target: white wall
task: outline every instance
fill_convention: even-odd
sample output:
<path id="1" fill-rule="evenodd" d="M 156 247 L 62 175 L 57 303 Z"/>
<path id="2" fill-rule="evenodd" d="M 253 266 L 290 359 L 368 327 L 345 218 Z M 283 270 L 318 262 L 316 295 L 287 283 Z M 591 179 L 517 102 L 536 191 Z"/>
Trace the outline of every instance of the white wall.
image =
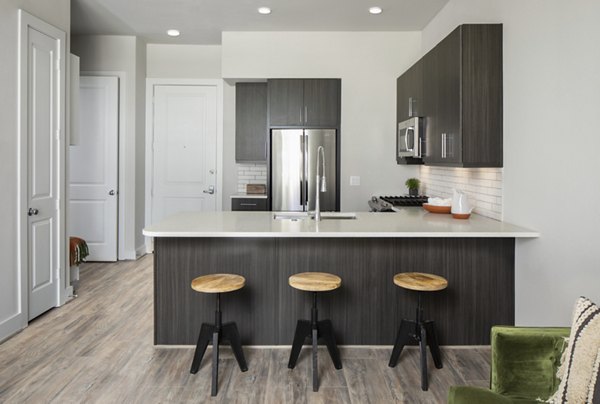
<path id="1" fill-rule="evenodd" d="M 141 251 L 144 245 L 141 230 L 143 226 L 144 204 L 144 177 L 138 178 L 138 174 L 143 173 L 144 120 L 144 96 L 145 90 L 137 88 L 141 82 L 145 86 L 145 78 L 141 80 L 136 76 L 144 72 L 145 55 L 137 44 L 139 40 L 133 36 L 90 35 L 92 36 L 73 36 L 71 51 L 80 57 L 80 68 L 82 72 L 98 71 L 107 72 L 121 72 L 125 73 L 124 82 L 119 83 L 124 92 L 122 101 L 124 114 L 119 117 L 124 123 L 124 133 L 119 134 L 120 153 L 119 160 L 119 196 L 122 207 L 122 229 L 119 242 L 119 259 L 135 259 L 137 250 Z M 139 153 L 142 153 L 141 161 L 136 162 L 139 157 Z M 142 200 L 137 199 L 141 190 Z M 136 149 L 141 145 L 141 150 Z"/>
<path id="2" fill-rule="evenodd" d="M 9 335 L 2 323 L 18 311 L 20 302 L 19 291 L 20 272 L 18 266 L 17 247 L 18 215 L 26 213 L 18 210 L 17 200 L 18 192 L 18 138 L 17 134 L 18 122 L 17 106 L 18 88 L 18 9 L 20 8 L 66 32 L 68 38 L 70 30 L 70 0 L 58 0 L 50 2 L 30 0 L 1 0 L 0 5 L 0 48 L 5 56 L 0 59 L 0 121 L 1 125 L 0 138 L 0 207 L 0 255 L 0 323 L 0 341 Z M 61 189 L 61 198 L 64 197 L 64 189 Z M 69 51 L 67 39 L 67 56 Z"/>
<path id="3" fill-rule="evenodd" d="M 600 303 L 600 212 L 597 205 L 600 200 L 600 135 L 600 54 L 598 50 L 600 3 L 596 0 L 579 0 L 568 2 L 556 0 L 451 0 L 422 32 L 423 54 L 459 24 L 471 22 L 502 22 L 504 28 L 504 220 L 540 231 L 541 238 L 517 243 L 516 270 L 516 323 L 522 325 L 569 325 L 574 300 L 582 294 Z"/>
<path id="4" fill-rule="evenodd" d="M 183 45 L 161 44 L 147 44 L 147 77 L 152 78 L 186 78 L 217 79 L 221 78 L 221 45 Z"/>
<path id="5" fill-rule="evenodd" d="M 136 82 L 135 115 L 136 122 L 135 127 L 135 205 L 135 234 L 136 258 L 146 253 L 145 243 L 145 238 L 141 232 L 145 226 L 145 141 L 146 83 L 146 68 L 147 64 L 146 43 L 138 37 L 136 43 L 136 73 L 135 78 Z"/>
<path id="6" fill-rule="evenodd" d="M 224 32 L 222 36 L 222 74 L 225 79 L 292 78 L 342 78 L 341 169 L 341 210 L 363 211 L 368 210 L 367 202 L 371 195 L 397 193 L 405 193 L 404 180 L 419 173 L 416 167 L 398 166 L 395 161 L 395 134 L 396 78 L 418 59 L 420 52 L 420 32 Z M 361 186 L 349 186 L 349 176 L 361 176 Z"/>

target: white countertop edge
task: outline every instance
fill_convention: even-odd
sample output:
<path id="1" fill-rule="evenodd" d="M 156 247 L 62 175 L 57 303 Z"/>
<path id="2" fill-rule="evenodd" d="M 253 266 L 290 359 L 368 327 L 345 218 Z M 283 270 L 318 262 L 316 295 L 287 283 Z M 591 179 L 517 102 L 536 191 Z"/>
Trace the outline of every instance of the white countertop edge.
<path id="1" fill-rule="evenodd" d="M 191 237 L 206 238 L 210 237 L 221 238 L 537 238 L 541 235 L 536 232 L 520 232 L 516 233 L 508 232 L 410 232 L 353 232 L 349 233 L 341 232 L 173 232 L 156 232 L 143 230 L 143 235 L 147 237 Z"/>
<path id="2" fill-rule="evenodd" d="M 242 198 L 261 199 L 266 199 L 268 195 L 264 194 L 233 194 L 235 195 L 231 195 L 230 198 Z"/>

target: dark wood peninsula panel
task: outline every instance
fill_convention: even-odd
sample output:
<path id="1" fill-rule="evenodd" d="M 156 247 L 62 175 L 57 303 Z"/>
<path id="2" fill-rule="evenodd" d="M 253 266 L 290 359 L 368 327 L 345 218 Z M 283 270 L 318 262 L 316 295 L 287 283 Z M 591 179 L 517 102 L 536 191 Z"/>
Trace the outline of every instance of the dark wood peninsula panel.
<path id="1" fill-rule="evenodd" d="M 441 275 L 448 279 L 449 287 L 444 291 L 428 294 L 424 300 L 426 316 L 436 321 L 441 345 L 488 345 L 491 326 L 497 324 L 514 324 L 514 238 L 331 238 L 241 237 L 231 238 L 189 237 L 183 238 L 155 237 L 155 344 L 178 345 L 194 345 L 201 322 L 211 320 L 214 315 L 214 298 L 193 292 L 189 285 L 192 279 L 203 274 L 225 272 L 246 276 L 246 286 L 238 292 L 222 295 L 224 321 L 236 321 L 244 345 L 290 345 L 297 319 L 310 315 L 311 296 L 288 287 L 288 278 L 291 274 L 307 271 L 327 271 L 342 277 L 342 287 L 336 291 L 320 294 L 319 316 L 333 320 L 339 345 L 392 345 L 402 317 L 413 318 L 417 296 L 395 286 L 392 281 L 394 273 L 420 271 Z"/>

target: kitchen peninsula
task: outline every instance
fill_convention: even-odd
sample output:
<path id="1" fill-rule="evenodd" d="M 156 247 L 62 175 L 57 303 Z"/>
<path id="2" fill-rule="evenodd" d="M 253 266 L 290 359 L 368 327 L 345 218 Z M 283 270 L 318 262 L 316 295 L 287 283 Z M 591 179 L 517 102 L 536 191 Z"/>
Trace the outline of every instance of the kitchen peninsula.
<path id="1" fill-rule="evenodd" d="M 424 303 L 425 316 L 436 321 L 440 343 L 444 345 L 472 345 L 489 344 L 490 327 L 495 324 L 514 325 L 514 269 L 515 239 L 539 237 L 536 232 L 476 215 L 467 220 L 457 220 L 448 215 L 430 214 L 419 208 L 403 208 L 397 213 L 356 213 L 356 219 L 325 219 L 319 222 L 309 219 L 274 219 L 274 212 L 243 212 L 179 213 L 146 228 L 143 234 L 154 238 L 154 295 L 155 345 L 194 345 L 201 322 L 210 320 L 214 314 L 214 299 L 194 293 L 190 287 L 191 280 L 199 275 L 224 272 L 244 275 L 247 286 L 238 293 L 223 296 L 225 321 L 236 321 L 244 345 L 289 345 L 292 341 L 296 319 L 306 317 L 310 313 L 311 297 L 288 287 L 288 276 L 299 272 L 320 271 L 333 273 L 342 277 L 342 288 L 322 295 L 320 305 L 321 317 L 332 319 L 339 345 L 392 345 L 401 318 L 413 318 L 417 297 L 394 286 L 392 279 L 395 273 L 418 271 L 441 275 L 450 282 L 447 290 L 428 297 Z"/>

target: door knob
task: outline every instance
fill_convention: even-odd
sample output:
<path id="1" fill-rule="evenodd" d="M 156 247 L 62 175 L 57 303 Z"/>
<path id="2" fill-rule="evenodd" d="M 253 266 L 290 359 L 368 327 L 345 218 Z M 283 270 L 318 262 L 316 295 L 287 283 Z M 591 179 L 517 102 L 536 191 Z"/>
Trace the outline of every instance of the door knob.
<path id="1" fill-rule="evenodd" d="M 213 195 L 215 191 L 214 189 L 214 185 L 213 187 L 212 185 L 208 187 L 208 190 L 203 190 L 203 193 L 209 194 Z"/>
<path id="2" fill-rule="evenodd" d="M 39 211 L 38 209 L 33 208 L 29 208 L 28 212 L 28 216 L 38 215 Z"/>
<path id="3" fill-rule="evenodd" d="M 115 195 L 115 191 L 114 190 L 110 190 L 108 194 L 111 196 L 114 196 Z"/>

